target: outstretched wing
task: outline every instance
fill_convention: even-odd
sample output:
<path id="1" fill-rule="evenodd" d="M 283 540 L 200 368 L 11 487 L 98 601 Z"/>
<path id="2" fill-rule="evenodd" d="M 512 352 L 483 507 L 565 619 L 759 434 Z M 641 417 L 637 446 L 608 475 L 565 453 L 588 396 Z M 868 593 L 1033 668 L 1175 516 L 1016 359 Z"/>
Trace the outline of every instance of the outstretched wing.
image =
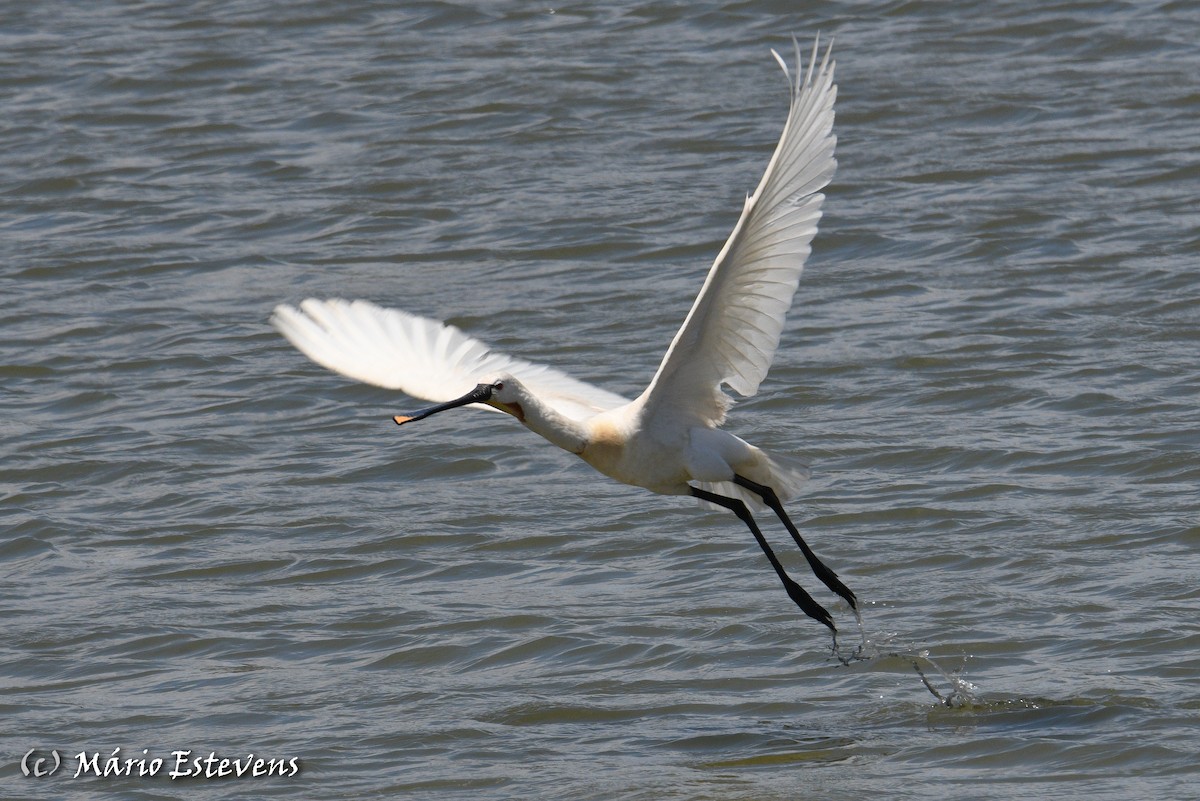
<path id="1" fill-rule="evenodd" d="M 307 299 L 301 303 L 299 309 L 286 305 L 277 306 L 270 320 L 277 330 L 313 361 L 333 371 L 362 382 L 386 388 L 400 390 L 412 397 L 441 403 L 462 396 L 489 374 L 508 373 L 519 379 L 534 394 L 558 412 L 578 421 L 628 402 L 620 396 L 571 377 L 558 370 L 494 352 L 453 326 L 364 301 Z M 477 404 L 477 408 L 493 408 Z"/>
<path id="2" fill-rule="evenodd" d="M 807 72 L 802 72 L 799 45 L 795 45 L 797 73 L 793 79 L 785 61 L 773 51 L 791 85 L 791 105 L 781 138 L 757 189 L 747 199 L 741 216 L 711 269 L 702 289 L 642 399 L 646 415 L 667 412 L 698 424 L 721 425 L 730 401 L 721 388 L 722 383 L 745 397 L 754 395 L 770 367 L 820 216 L 824 196 L 819 192 L 831 179 L 836 167 L 833 105 L 836 94 L 829 48 L 818 68 L 815 43 Z"/>

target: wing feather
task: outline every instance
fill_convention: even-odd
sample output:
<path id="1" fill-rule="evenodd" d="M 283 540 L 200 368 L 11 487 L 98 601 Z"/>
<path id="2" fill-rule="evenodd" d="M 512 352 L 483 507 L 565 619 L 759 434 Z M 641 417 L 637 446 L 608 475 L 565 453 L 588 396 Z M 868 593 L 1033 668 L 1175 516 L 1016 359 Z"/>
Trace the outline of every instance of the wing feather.
<path id="1" fill-rule="evenodd" d="M 579 421 L 628 402 L 625 398 L 574 378 L 558 370 L 495 352 L 454 326 L 363 301 L 307 299 L 297 308 L 280 304 L 270 319 L 275 328 L 313 361 L 337 373 L 365 383 L 402 391 L 413 397 L 440 403 L 460 397 L 489 375 L 505 372 L 514 376 L 543 401 L 562 414 Z"/>
<path id="2" fill-rule="evenodd" d="M 836 96 L 830 47 L 818 67 L 816 43 L 807 70 L 801 70 L 801 55 L 797 43 L 795 80 L 783 58 L 772 50 L 789 81 L 792 96 L 789 112 L 779 143 L 755 192 L 747 198 L 740 219 L 712 266 L 701 291 L 641 400 L 648 415 L 668 411 L 686 422 L 720 426 L 731 401 L 721 388 L 724 384 L 743 396 L 753 396 L 769 370 L 821 213 L 824 196 L 819 192 L 831 179 L 836 168 L 833 106 Z"/>

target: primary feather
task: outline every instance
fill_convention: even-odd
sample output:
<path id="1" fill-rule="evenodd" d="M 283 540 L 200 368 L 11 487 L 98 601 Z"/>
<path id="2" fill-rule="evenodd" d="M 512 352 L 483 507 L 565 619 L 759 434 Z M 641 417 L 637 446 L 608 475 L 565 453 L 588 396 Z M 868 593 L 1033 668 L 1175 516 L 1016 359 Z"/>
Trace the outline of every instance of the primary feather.
<path id="1" fill-rule="evenodd" d="M 783 58 L 773 51 L 791 85 L 791 104 L 783 133 L 760 183 L 746 201 L 740 219 L 716 259 L 700 293 L 642 398 L 646 415 L 662 414 L 709 426 L 720 426 L 731 401 L 720 388 L 724 384 L 745 397 L 754 395 L 770 367 L 820 216 L 824 197 L 819 191 L 830 182 L 836 167 L 833 105 L 836 95 L 829 49 L 817 68 L 817 47 L 815 43 L 807 72 L 801 70 L 800 50 L 796 44 L 797 70 L 794 81 Z"/>
<path id="2" fill-rule="evenodd" d="M 276 329 L 314 362 L 350 378 L 381 387 L 400 390 L 413 397 L 442 403 L 463 395 L 489 374 L 511 373 L 552 408 L 571 419 L 581 420 L 628 402 L 625 398 L 574 378 L 556 369 L 498 353 L 453 326 L 365 301 L 307 299 L 297 309 L 287 305 L 277 306 L 271 320 Z M 471 408 L 493 409 L 478 403 Z"/>

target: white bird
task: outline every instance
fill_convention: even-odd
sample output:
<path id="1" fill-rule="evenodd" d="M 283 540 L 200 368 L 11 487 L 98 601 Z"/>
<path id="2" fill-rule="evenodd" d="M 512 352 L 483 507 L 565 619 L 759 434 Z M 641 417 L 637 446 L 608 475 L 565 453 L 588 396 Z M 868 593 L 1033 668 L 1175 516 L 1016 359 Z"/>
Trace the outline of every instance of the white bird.
<path id="1" fill-rule="evenodd" d="M 722 384 L 743 396 L 754 396 L 770 367 L 821 213 L 824 189 L 835 172 L 833 123 L 836 92 L 829 48 L 818 66 L 816 43 L 806 72 L 796 43 L 796 76 L 792 76 L 784 59 L 772 49 L 791 87 L 790 109 L 780 140 L 755 191 L 747 197 L 741 216 L 710 270 L 698 296 L 648 387 L 633 401 L 547 367 L 496 353 L 455 327 L 363 301 L 307 299 L 297 308 L 279 305 L 271 322 L 291 343 L 318 364 L 358 381 L 393 389 L 439 404 L 394 421 L 404 425 L 468 403 L 505 412 L 558 447 L 577 455 L 600 472 L 619 481 L 669 495 L 688 495 L 731 510 L 747 525 L 790 596 L 803 611 L 836 632 L 831 615 L 787 574 L 757 525 L 747 504 L 772 508 L 804 554 L 815 575 L 856 609 L 855 595 L 811 551 L 782 507 L 808 477 L 807 466 L 794 459 L 770 454 L 721 429 L 731 402 Z"/>

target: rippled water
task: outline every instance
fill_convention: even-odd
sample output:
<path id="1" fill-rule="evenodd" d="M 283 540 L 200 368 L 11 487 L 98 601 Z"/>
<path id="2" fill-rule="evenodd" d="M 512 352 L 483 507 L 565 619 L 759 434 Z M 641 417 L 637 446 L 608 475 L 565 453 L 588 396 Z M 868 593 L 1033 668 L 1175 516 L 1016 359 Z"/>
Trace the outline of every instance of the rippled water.
<path id="1" fill-rule="evenodd" d="M 891 3 L 709 3 L 551 7 L 512 3 L 34 3 L 0 9 L 0 269 L 2 432 L 2 797 L 360 797 L 541 799 L 1198 798 L 1200 310 L 1199 12 L 1195 3 Z M 399 431 L 387 418 L 412 406 L 404 397 L 347 382 L 307 362 L 265 324 L 272 305 L 313 295 L 363 297 L 454 322 L 499 348 L 632 394 L 646 383 L 767 158 L 786 111 L 786 88 L 767 50 L 821 33 L 837 39 L 839 170 L 772 376 L 730 419 L 735 433 L 814 463 L 809 492 L 790 509 L 814 545 L 863 600 L 869 660 L 840 666 L 821 627 L 797 614 L 736 519 L 602 480 L 508 420 L 465 413 Z M 168 780 L 174 750 L 300 760 L 298 777 Z M 72 778 L 79 752 L 107 756 L 166 759 L 159 777 Z M 970 692 L 970 704 L 941 706 L 905 658 L 922 650 Z M 64 755 L 63 771 L 43 780 L 21 776 L 22 755 Z M 849 611 L 823 596 L 854 643 Z M 924 665 L 935 689 L 949 694 L 953 680 Z"/>

